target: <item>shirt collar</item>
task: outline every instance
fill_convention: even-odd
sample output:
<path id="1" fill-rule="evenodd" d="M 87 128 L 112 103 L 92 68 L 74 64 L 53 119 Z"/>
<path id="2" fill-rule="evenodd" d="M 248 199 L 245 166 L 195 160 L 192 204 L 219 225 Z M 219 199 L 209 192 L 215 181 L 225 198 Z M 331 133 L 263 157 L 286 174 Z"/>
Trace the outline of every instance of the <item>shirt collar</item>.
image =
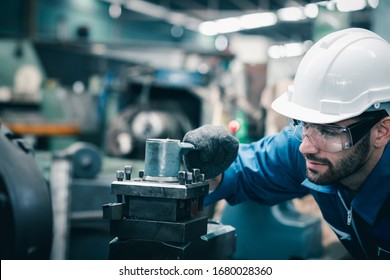
<path id="1" fill-rule="evenodd" d="M 301 184 L 306 187 L 315 191 L 329 194 L 333 194 L 337 193 L 337 189 L 335 186 L 329 185 L 318 185 L 310 181 L 306 178 Z"/>

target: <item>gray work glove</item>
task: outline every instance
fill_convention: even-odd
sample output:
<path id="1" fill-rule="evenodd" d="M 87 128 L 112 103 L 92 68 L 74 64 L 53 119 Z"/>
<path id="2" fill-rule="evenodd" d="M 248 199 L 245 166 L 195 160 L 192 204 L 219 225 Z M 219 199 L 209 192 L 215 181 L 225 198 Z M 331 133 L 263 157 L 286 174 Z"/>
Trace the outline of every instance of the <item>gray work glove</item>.
<path id="1" fill-rule="evenodd" d="M 213 178 L 224 172 L 230 165 L 234 161 L 237 156 L 239 144 L 238 140 L 230 134 L 228 130 L 222 126 L 204 125 L 196 129 L 188 132 L 187 132 L 183 138 L 183 142 L 187 142 L 192 144 L 195 146 L 195 150 L 188 152 L 184 157 L 184 163 L 187 170 L 191 170 L 194 168 L 200 168 L 201 173 L 205 174 L 205 179 Z"/>

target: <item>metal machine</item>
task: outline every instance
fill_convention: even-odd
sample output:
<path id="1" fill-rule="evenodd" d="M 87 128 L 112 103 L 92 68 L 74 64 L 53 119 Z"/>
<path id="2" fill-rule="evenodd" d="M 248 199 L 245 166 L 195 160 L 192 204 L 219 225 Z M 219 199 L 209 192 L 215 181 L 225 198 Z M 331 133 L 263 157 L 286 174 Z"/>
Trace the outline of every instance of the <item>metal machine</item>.
<path id="1" fill-rule="evenodd" d="M 52 225 L 53 214 L 49 187 L 36 163 L 35 163 L 32 149 L 27 142 L 13 134 L 6 126 L 0 124 L 0 152 L 1 156 L 0 167 L 0 241 L 0 253 L 1 259 L 45 259 L 49 258 L 51 247 L 53 223 Z"/>
<path id="2" fill-rule="evenodd" d="M 236 235 L 233 227 L 209 221 L 206 215 L 193 215 L 194 211 L 198 212 L 203 210 L 203 198 L 208 194 L 209 186 L 198 168 L 190 171 L 180 170 L 182 155 L 196 148 L 191 144 L 172 139 L 147 139 L 145 153 L 145 169 L 139 172 L 139 177 L 132 179 L 132 166 L 125 166 L 123 170 L 117 170 L 116 179 L 111 185 L 112 193 L 116 195 L 117 202 L 103 205 L 103 217 L 110 220 L 110 234 L 115 237 L 109 244 L 109 259 L 222 259 L 227 258 L 234 252 Z"/>

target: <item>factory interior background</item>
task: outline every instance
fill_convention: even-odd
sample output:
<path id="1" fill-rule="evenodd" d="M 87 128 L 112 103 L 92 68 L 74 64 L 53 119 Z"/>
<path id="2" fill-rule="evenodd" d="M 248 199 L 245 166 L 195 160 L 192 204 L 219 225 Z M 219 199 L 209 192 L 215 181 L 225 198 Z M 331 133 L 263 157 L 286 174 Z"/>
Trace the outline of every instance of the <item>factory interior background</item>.
<path id="1" fill-rule="evenodd" d="M 111 191 L 111 183 L 117 179 L 117 171 L 130 164 L 134 178 L 145 168 L 145 144 L 147 139 L 182 139 L 186 132 L 205 124 L 224 125 L 244 144 L 278 131 L 288 123 L 270 109 L 270 103 L 287 89 L 302 57 L 312 44 L 327 33 L 349 27 L 360 27 L 373 30 L 390 42 L 390 1 L 368 0 L 357 1 L 250 0 L 4 0 L 0 12 L 0 119 L 2 128 L 0 182 L 1 259 L 60 259 L 64 260 L 109 259 L 109 244 L 115 237 L 110 231 L 110 220 L 103 218 L 103 205 L 116 202 L 117 198 Z M 270 207 L 249 202 L 233 207 L 222 202 L 203 210 L 205 216 L 221 225 L 223 245 L 212 247 L 216 252 L 199 253 L 201 258 L 256 259 L 349 259 L 348 255 L 324 221 L 311 197 Z M 140 258 L 164 258 L 163 251 L 149 253 L 157 248 L 145 242 L 135 246 L 150 252 Z M 8 144 L 10 139 L 17 144 L 17 148 Z M 153 201 L 147 209 L 153 211 Z M 135 252 L 128 258 L 138 258 Z"/>

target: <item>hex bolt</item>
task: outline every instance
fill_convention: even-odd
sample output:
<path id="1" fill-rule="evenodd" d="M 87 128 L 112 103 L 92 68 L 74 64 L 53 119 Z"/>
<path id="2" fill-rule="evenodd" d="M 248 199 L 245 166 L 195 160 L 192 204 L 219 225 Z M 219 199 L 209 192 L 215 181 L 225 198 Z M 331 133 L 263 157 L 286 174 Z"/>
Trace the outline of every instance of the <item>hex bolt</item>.
<path id="1" fill-rule="evenodd" d="M 199 174 L 198 181 L 199 182 L 204 182 L 205 180 L 205 176 L 202 172 L 202 174 Z"/>
<path id="2" fill-rule="evenodd" d="M 132 168 L 132 166 L 128 165 L 127 164 L 124 168 L 124 171 L 126 180 L 131 180 Z"/>
<path id="3" fill-rule="evenodd" d="M 178 174 L 177 178 L 178 177 L 179 184 L 184 185 L 186 182 L 186 172 L 184 171 L 179 171 Z"/>
<path id="4" fill-rule="evenodd" d="M 192 168 L 193 179 L 194 183 L 198 182 L 200 173 L 200 169 L 194 168 L 193 170 Z"/>
<path id="5" fill-rule="evenodd" d="M 186 172 L 186 182 L 187 184 L 191 184 L 193 180 L 193 174 L 190 172 Z"/>
<path id="6" fill-rule="evenodd" d="M 123 180 L 125 176 L 124 171 L 122 170 L 117 170 L 116 175 L 117 180 L 119 181 L 123 181 Z"/>

